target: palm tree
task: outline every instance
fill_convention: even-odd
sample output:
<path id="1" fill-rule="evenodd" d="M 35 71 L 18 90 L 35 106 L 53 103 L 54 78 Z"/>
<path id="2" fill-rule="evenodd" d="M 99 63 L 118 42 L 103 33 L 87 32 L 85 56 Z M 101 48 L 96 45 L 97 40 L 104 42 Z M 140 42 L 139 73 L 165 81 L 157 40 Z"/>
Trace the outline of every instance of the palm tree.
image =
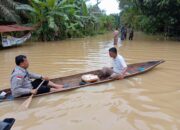
<path id="1" fill-rule="evenodd" d="M 0 19 L 4 21 L 13 22 L 20 23 L 20 18 L 17 11 L 16 10 L 17 5 L 18 7 L 18 3 L 13 1 L 14 0 L 0 0 Z"/>

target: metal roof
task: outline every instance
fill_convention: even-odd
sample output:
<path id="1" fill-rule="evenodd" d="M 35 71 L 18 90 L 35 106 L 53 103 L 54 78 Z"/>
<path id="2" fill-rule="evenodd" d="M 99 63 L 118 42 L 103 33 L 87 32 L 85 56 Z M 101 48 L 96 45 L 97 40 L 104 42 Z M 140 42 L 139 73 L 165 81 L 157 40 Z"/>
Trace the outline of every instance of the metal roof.
<path id="1" fill-rule="evenodd" d="M 34 28 L 32 27 L 28 27 L 17 25 L 0 25 L 0 33 L 9 32 L 22 31 L 27 31 L 34 30 Z"/>

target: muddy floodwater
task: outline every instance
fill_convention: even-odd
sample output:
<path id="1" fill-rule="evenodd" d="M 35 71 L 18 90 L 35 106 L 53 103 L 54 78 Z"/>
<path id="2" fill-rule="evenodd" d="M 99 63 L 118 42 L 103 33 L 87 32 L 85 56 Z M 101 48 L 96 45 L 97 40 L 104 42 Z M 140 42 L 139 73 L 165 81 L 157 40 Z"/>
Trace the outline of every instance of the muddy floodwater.
<path id="1" fill-rule="evenodd" d="M 166 62 L 158 66 L 147 73 L 126 79 L 87 87 L 81 88 L 74 90 L 36 98 L 34 98 L 28 110 L 20 110 L 19 107 L 24 100 L 5 102 L 0 102 L 0 121 L 7 117 L 14 117 L 16 120 L 12 130 L 180 130 L 180 42 L 176 41 L 166 40 L 162 38 L 153 36 L 148 36 L 141 33 L 136 33 L 134 41 L 124 41 L 117 51 L 126 58 L 125 59 L 128 64 L 132 63 L 141 62 L 152 60 L 164 59 Z M 108 49 L 113 46 L 112 33 L 107 34 L 86 38 L 65 40 L 63 41 L 42 43 L 40 42 L 35 43 L 31 42 L 18 47 L 2 50 L 0 50 L 0 89 L 8 88 L 10 85 L 9 81 L 11 72 L 15 66 L 14 59 L 15 55 L 26 54 L 30 63 L 29 71 L 41 74 L 53 78 L 70 75 L 92 70 L 99 69 L 105 66 L 111 66 L 111 60 L 108 54 Z"/>

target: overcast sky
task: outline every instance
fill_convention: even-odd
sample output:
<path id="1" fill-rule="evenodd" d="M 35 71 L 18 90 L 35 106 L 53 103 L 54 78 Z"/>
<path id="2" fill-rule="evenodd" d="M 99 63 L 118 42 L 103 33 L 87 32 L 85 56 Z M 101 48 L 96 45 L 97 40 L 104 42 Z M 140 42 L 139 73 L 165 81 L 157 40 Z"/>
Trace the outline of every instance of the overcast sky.
<path id="1" fill-rule="evenodd" d="M 99 5 L 100 9 L 107 11 L 106 12 L 106 14 L 119 13 L 120 12 L 119 7 L 119 2 L 118 4 L 117 0 L 101 0 L 101 3 Z M 90 0 L 90 1 L 86 3 L 91 4 L 93 5 L 96 4 L 96 0 Z"/>

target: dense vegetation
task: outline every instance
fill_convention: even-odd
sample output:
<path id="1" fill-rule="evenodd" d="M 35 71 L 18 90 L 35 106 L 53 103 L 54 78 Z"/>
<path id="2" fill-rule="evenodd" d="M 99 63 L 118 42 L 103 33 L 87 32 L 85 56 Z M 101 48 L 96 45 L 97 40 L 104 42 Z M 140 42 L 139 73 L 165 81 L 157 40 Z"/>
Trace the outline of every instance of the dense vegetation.
<path id="1" fill-rule="evenodd" d="M 120 9 L 122 9 L 121 16 L 121 22 L 126 25 L 128 26 L 132 26 L 137 29 L 141 30 L 148 33 L 159 33 L 170 36 L 180 36 L 180 0 L 119 0 L 120 4 Z"/>
<path id="2" fill-rule="evenodd" d="M 13 22 L 11 21 L 18 23 L 20 23 L 20 12 L 19 12 L 14 8 L 16 8 L 18 4 L 16 2 L 9 0 L 0 0 L 0 22 L 6 21 L 9 22 Z"/>
<path id="3" fill-rule="evenodd" d="M 80 37 L 88 35 L 93 35 L 98 33 L 102 33 L 105 31 L 110 30 L 115 27 L 117 23 L 116 20 L 118 16 L 114 15 L 106 15 L 104 11 L 100 10 L 98 6 L 100 0 L 97 0 L 97 4 L 89 7 L 88 8 L 86 4 L 86 0 L 29 0 L 31 1 L 25 0 L 0 0 L 0 11 L 1 9 L 0 17 L 0 21 L 11 22 L 25 24 L 36 27 L 34 34 L 35 39 L 44 41 L 55 40 L 74 37 Z"/>

